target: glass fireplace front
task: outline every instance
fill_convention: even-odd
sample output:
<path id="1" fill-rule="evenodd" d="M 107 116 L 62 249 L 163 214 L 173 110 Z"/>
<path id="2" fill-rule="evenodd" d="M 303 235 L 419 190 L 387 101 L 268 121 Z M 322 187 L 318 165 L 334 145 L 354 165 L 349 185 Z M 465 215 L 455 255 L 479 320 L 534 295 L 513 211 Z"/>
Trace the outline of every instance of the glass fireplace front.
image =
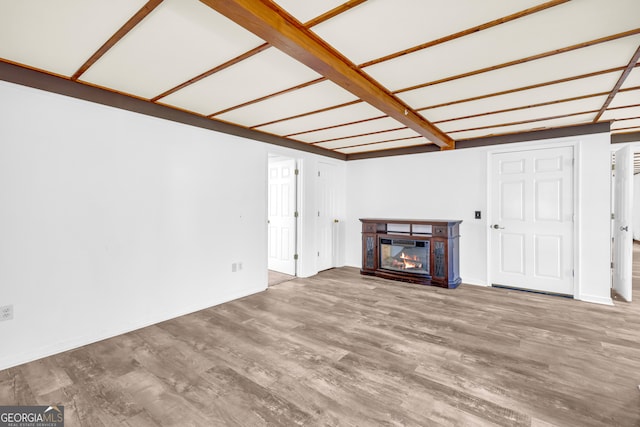
<path id="1" fill-rule="evenodd" d="M 384 269 L 424 275 L 429 275 L 429 245 L 430 241 L 380 238 L 380 267 Z"/>

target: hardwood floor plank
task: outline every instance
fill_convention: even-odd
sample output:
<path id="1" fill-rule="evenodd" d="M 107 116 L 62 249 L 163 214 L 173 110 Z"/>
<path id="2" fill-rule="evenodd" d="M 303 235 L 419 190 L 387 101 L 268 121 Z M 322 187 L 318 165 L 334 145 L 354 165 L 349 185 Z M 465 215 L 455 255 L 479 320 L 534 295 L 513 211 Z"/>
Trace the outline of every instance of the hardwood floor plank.
<path id="1" fill-rule="evenodd" d="M 355 426 L 369 425 L 446 426 L 639 426 L 640 418 L 640 303 L 616 302 L 612 308 L 559 297 L 466 285 L 452 290 L 395 282 L 360 275 L 357 268 L 331 269 L 308 279 L 293 278 L 261 293 L 0 372 L 0 405 L 64 404 L 67 426 L 290 425 Z M 640 293 L 640 283 L 634 282 L 634 291 Z"/>

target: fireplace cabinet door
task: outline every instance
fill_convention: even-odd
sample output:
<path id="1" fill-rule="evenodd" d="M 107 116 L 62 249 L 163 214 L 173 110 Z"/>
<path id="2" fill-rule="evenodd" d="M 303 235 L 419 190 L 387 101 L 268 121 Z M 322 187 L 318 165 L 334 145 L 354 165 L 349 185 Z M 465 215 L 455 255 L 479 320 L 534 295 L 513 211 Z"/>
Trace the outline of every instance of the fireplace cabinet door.
<path id="1" fill-rule="evenodd" d="M 440 284 L 447 284 L 448 270 L 448 256 L 447 239 L 434 238 L 431 242 L 432 248 L 431 259 L 432 257 L 432 282 Z"/>
<path id="2" fill-rule="evenodd" d="M 363 234 L 363 251 L 362 270 L 374 272 L 378 267 L 377 243 L 376 241 L 377 237 L 376 234 Z"/>

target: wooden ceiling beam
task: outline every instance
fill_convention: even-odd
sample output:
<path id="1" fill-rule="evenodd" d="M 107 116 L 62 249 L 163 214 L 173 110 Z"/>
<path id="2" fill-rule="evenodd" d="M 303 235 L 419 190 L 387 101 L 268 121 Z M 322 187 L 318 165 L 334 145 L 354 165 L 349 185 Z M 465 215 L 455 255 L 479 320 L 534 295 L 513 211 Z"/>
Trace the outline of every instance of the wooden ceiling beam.
<path id="1" fill-rule="evenodd" d="M 593 122 L 598 122 L 614 98 L 617 94 L 627 78 L 631 72 L 637 65 L 640 58 L 640 46 L 639 46 L 632 57 L 625 69 L 614 86 L 602 107 L 596 116 Z"/>
<path id="2" fill-rule="evenodd" d="M 71 76 L 71 80 L 76 80 L 83 74 L 105 54 L 109 50 L 145 18 L 158 6 L 162 3 L 163 0 L 150 0 L 133 16 L 114 34 Z"/>
<path id="3" fill-rule="evenodd" d="M 210 76 L 255 55 L 271 47 L 269 43 L 265 43 L 228 61 L 218 66 L 204 72 L 199 75 L 192 78 L 187 81 L 176 86 L 151 99 L 153 103 L 205 78 Z M 363 3 L 368 0 L 350 0 L 304 24 L 308 28 L 319 24 Z M 250 104 L 250 103 L 245 103 L 223 110 L 224 112 Z M 217 112 L 209 115 L 210 118 L 223 112 Z"/>
<path id="4" fill-rule="evenodd" d="M 199 0 L 295 59 L 309 67 L 336 84 L 410 128 L 442 148 L 454 148 L 454 140 L 431 123 L 361 70 L 357 66 L 272 2 L 251 0 Z"/>

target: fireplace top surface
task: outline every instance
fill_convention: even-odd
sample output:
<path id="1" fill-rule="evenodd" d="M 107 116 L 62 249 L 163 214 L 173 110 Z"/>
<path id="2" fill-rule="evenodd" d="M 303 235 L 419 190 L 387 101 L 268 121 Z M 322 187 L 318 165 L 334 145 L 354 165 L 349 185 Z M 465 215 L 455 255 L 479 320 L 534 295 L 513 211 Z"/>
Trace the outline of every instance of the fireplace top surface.
<path id="1" fill-rule="evenodd" d="M 444 225 L 453 225 L 458 224 L 462 222 L 462 220 L 440 219 L 408 219 L 386 218 L 360 218 L 360 221 L 364 223 L 371 223 L 412 224 L 421 224 Z"/>

